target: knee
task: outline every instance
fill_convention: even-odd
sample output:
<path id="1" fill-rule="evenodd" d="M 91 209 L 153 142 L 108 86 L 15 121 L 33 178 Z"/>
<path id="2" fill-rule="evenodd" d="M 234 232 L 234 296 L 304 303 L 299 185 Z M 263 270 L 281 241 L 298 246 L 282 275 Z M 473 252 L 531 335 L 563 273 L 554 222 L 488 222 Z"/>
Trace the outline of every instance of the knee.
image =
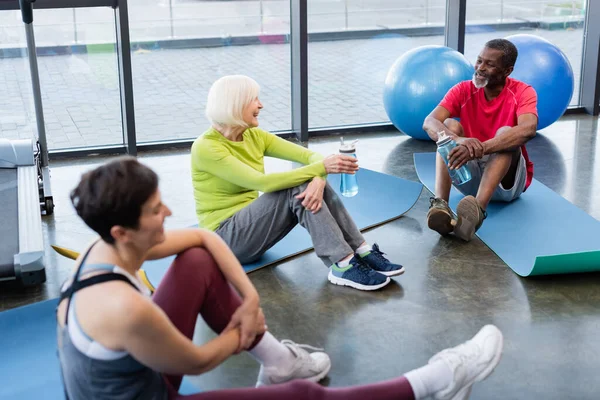
<path id="1" fill-rule="evenodd" d="M 464 136 L 464 131 L 462 126 L 459 122 L 452 118 L 449 118 L 444 121 L 444 125 L 454 134 L 458 136 Z"/>
<path id="2" fill-rule="evenodd" d="M 194 247 L 186 250 L 177 255 L 173 263 L 173 271 L 183 278 L 193 281 L 201 275 L 206 275 L 213 272 L 220 271 L 214 258 L 207 249 L 200 247 Z"/>
<path id="3" fill-rule="evenodd" d="M 501 154 L 511 154 L 516 157 L 521 155 L 521 149 L 522 148 L 518 147 L 516 149 L 499 152 Z M 501 126 L 496 132 L 495 136 L 497 137 L 501 136 L 511 129 L 511 127 L 507 126 Z M 491 155 L 494 156 L 494 155 L 495 154 Z"/>
<path id="4" fill-rule="evenodd" d="M 193 247 L 189 248 L 178 254 L 177 259 L 187 263 L 197 264 L 198 263 L 215 263 L 214 259 L 208 250 L 202 247 Z"/>
<path id="5" fill-rule="evenodd" d="M 294 187 L 288 189 L 294 196 L 301 193 L 306 190 L 307 187 L 309 183 L 308 181 Z"/>

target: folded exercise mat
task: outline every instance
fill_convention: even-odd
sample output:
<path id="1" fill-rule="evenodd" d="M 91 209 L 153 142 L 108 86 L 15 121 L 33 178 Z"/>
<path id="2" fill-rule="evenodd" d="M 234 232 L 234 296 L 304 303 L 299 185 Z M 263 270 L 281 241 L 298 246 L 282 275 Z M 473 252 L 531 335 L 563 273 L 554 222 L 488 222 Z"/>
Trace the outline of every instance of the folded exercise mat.
<path id="1" fill-rule="evenodd" d="M 538 181 L 534 179 L 525 193 L 511 203 L 491 202 L 487 209 L 488 216 L 476 235 L 515 272 L 521 276 L 547 275 L 596 271 L 600 271 L 600 222 L 583 211 Z M 414 163 L 418 176 L 422 183 L 433 193 L 435 182 L 435 153 L 414 153 Z M 453 187 L 451 191 L 449 205 L 455 211 L 458 203 L 463 195 Z"/>
<path id="2" fill-rule="evenodd" d="M 422 190 L 422 184 L 366 169 L 360 169 L 357 173 L 359 191 L 357 195 L 349 198 L 342 196 L 339 191 L 340 183 L 340 174 L 333 174 L 328 176 L 328 181 L 334 189 L 359 228 L 363 230 L 383 224 L 399 217 L 411 209 L 418 199 Z M 243 265 L 246 272 L 251 272 L 313 249 L 310 236 L 306 230 L 300 226 L 296 226 L 293 230 L 255 262 Z M 175 256 L 158 260 L 146 261 L 142 267 L 150 284 L 156 288 Z M 69 252 L 76 255 L 78 253 L 56 246 L 52 246 L 61 254 L 69 257 Z"/>
<path id="3" fill-rule="evenodd" d="M 41 399 L 49 400 L 60 399 L 65 399 L 57 350 L 55 310 L 59 299 L 53 299 L 6 311 L 0 313 L 0 399 L 36 400 Z M 179 393 L 183 394 L 193 394 L 201 391 L 185 377 Z"/>

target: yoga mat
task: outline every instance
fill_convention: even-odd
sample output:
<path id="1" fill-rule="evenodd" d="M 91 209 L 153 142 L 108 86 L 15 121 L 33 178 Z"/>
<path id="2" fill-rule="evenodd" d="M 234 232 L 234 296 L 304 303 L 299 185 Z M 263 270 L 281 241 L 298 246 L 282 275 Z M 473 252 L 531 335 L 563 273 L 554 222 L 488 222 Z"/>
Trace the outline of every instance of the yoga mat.
<path id="1" fill-rule="evenodd" d="M 514 271 L 521 276 L 545 275 L 600 271 L 600 222 L 583 211 L 535 179 L 532 184 L 519 198 L 510 203 L 492 202 L 487 207 L 488 216 L 476 235 Z M 428 190 L 434 193 L 435 177 L 435 153 L 414 153 L 415 167 L 419 178 Z M 464 197 L 454 186 L 451 191 L 449 205 L 455 212 L 458 202 Z"/>
<path id="2" fill-rule="evenodd" d="M 362 168 L 357 173 L 357 180 L 359 187 L 358 195 L 349 198 L 341 195 L 339 191 L 341 175 L 333 174 L 328 176 L 328 181 L 339 197 L 361 231 L 370 228 L 383 224 L 399 217 L 411 209 L 418 199 L 422 190 L 422 184 Z M 310 236 L 306 230 L 298 225 L 287 235 L 269 250 L 256 262 L 242 265 L 247 273 L 266 267 L 294 256 L 308 251 L 313 248 Z M 150 283 L 156 288 L 174 258 L 174 256 L 158 260 L 144 262 L 143 268 Z"/>
<path id="3" fill-rule="evenodd" d="M 370 228 L 380 225 L 400 217 L 412 208 L 418 199 L 422 190 L 422 184 L 362 168 L 357 173 L 359 191 L 357 195 L 349 198 L 342 196 L 339 191 L 340 183 L 340 174 L 328 175 L 328 181 L 335 191 L 361 231 Z M 310 236 L 306 230 L 298 225 L 287 235 L 255 262 L 243 265 L 244 269 L 247 273 L 266 267 L 294 256 L 308 251 L 313 248 Z M 146 261 L 142 267 L 148 280 L 156 288 L 175 256 L 172 256 L 158 260 Z M 61 254 L 67 256 L 78 253 L 56 246 L 52 246 Z"/>
<path id="4" fill-rule="evenodd" d="M 57 350 L 55 310 L 59 299 L 53 299 L 6 311 L 0 313 L 0 347 L 1 351 L 0 364 L 0 399 L 35 400 L 39 399 L 52 400 L 65 399 Z M 185 377 L 180 390 L 180 394 L 193 394 L 201 391 Z"/>

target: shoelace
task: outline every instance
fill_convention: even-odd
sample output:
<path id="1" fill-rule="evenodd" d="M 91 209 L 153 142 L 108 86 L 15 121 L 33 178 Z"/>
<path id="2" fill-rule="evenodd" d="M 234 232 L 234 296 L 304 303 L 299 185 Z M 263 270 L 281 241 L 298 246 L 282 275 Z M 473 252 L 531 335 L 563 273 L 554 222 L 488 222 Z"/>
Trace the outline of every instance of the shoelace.
<path id="1" fill-rule="evenodd" d="M 460 345 L 454 349 L 448 350 L 457 355 L 459 359 L 461 364 L 466 365 L 470 363 L 470 361 L 478 358 L 481 352 L 481 350 L 478 345 L 467 342 Z"/>
<path id="2" fill-rule="evenodd" d="M 288 345 L 297 349 L 304 350 L 297 353 L 304 355 L 308 355 L 308 354 L 307 350 L 316 351 L 324 351 L 324 349 L 305 344 L 300 344 L 296 343 L 291 340 L 287 339 L 285 339 L 280 342 L 285 345 Z"/>
<path id="3" fill-rule="evenodd" d="M 355 257 L 356 264 L 359 271 L 363 273 L 368 275 L 374 271 L 368 264 L 359 257 Z"/>
<path id="4" fill-rule="evenodd" d="M 430 209 L 431 207 L 444 208 L 445 210 L 446 206 L 443 200 L 434 197 L 430 197 Z"/>
<path id="5" fill-rule="evenodd" d="M 377 244 L 373 244 L 371 252 L 373 253 L 379 258 L 385 261 L 385 262 L 389 262 L 389 261 L 384 255 L 385 253 L 381 251 L 380 250 Z"/>
<path id="6" fill-rule="evenodd" d="M 430 197 L 429 199 L 430 203 L 430 207 L 432 207 L 436 201 L 436 198 L 434 197 Z"/>

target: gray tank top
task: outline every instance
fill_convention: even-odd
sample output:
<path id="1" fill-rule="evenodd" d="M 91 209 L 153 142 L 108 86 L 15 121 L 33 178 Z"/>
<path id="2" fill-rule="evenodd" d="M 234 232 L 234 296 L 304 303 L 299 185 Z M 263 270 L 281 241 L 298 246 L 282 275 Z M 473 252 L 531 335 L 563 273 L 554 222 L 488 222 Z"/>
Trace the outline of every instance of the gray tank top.
<path id="1" fill-rule="evenodd" d="M 113 280 L 122 280 L 140 290 L 138 283 L 133 281 L 130 275 L 116 267 L 109 265 L 89 265 L 93 268 L 83 268 L 85 262 L 86 254 L 73 280 L 73 284 L 63 288 L 61 299 L 70 298 L 66 313 L 66 323 L 64 327 L 57 326 L 58 352 L 63 378 L 65 394 L 69 400 L 103 399 L 120 400 L 146 399 L 151 400 L 166 400 L 168 396 L 167 384 L 162 375 L 140 363 L 126 352 L 118 352 L 105 348 L 84 333 L 78 324 L 74 310 L 75 292 L 91 285 Z M 78 279 L 82 269 L 113 271 L 105 274 L 101 274 L 81 280 Z"/>

